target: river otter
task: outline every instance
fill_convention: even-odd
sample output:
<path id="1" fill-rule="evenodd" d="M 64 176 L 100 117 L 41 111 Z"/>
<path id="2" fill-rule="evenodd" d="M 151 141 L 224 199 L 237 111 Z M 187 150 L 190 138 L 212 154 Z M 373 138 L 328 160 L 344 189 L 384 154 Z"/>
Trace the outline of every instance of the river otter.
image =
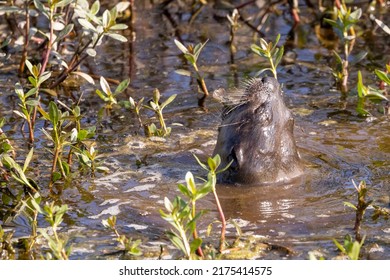
<path id="1" fill-rule="evenodd" d="M 222 122 L 219 128 L 217 143 L 213 155 L 219 154 L 221 158 L 221 167 L 225 166 L 232 161 L 231 165 L 228 170 L 219 174 L 218 181 L 226 183 L 253 184 L 259 185 L 286 182 L 302 174 L 303 169 L 300 157 L 298 153 L 293 134 L 294 120 L 291 113 L 284 102 L 280 85 L 276 79 L 270 77 L 250 79 L 242 90 L 238 90 L 223 101 L 225 106 L 222 115 Z M 220 99 L 224 92 L 223 90 L 218 90 L 213 94 Z"/>

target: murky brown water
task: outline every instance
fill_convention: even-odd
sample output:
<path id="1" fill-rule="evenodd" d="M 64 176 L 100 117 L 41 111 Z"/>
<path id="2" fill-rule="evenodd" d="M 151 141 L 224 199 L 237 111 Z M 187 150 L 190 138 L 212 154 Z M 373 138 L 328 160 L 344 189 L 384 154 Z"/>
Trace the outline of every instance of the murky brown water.
<path id="1" fill-rule="evenodd" d="M 101 48 L 105 56 L 88 63 L 94 72 L 119 80 L 131 76 L 131 87 L 128 93 L 136 99 L 152 96 L 152 90 L 158 87 L 164 99 L 173 94 L 179 94 L 174 102 L 166 108 L 165 115 L 168 125 L 172 127 L 172 136 L 166 139 L 140 137 L 136 118 L 131 112 L 119 108 L 98 122 L 97 113 L 103 105 L 91 88 L 84 86 L 85 95 L 81 105 L 88 121 L 98 126 L 98 148 L 111 172 L 94 178 L 74 178 L 56 198 L 59 202 L 68 204 L 70 208 L 62 229 L 68 233 L 73 247 L 72 259 L 117 258 L 108 254 L 117 250 L 110 231 L 103 228 L 101 220 L 117 214 L 120 231 L 128 236 L 142 238 L 144 251 L 159 252 L 159 244 L 170 244 L 163 232 L 169 227 L 160 217 L 158 210 L 163 208 L 163 197 L 173 198 L 177 193 L 177 183 L 183 181 L 187 170 L 199 176 L 205 175 L 192 156 L 193 153 L 204 159 L 211 155 L 216 139 L 221 105 L 211 99 L 207 101 L 208 113 L 197 108 L 196 81 L 173 72 L 182 67 L 183 61 L 173 41 L 178 34 L 185 43 L 197 43 L 206 39 L 210 40 L 200 58 L 200 64 L 210 91 L 219 87 L 234 87 L 240 81 L 255 74 L 259 69 L 259 60 L 248 49 L 256 35 L 242 22 L 236 36 L 238 50 L 232 64 L 228 46 L 229 30 L 225 17 L 228 12 L 211 1 L 189 25 L 192 14 L 189 7 L 170 4 L 165 13 L 150 1 L 136 1 L 134 24 L 135 41 L 130 44 L 115 43 Z M 315 19 L 305 6 L 301 7 L 302 23 L 293 31 L 287 6 L 278 5 L 283 17 L 271 14 L 262 31 L 270 41 L 280 32 L 282 36 L 281 43 L 286 45 L 286 56 L 295 58 L 293 62 L 285 61 L 279 69 L 278 79 L 283 83 L 287 103 L 296 116 L 296 140 L 307 168 L 302 180 L 293 185 L 254 187 L 218 186 L 218 191 L 226 216 L 239 222 L 245 234 L 264 235 L 269 243 L 285 246 L 293 250 L 295 254 L 267 255 L 266 258 L 308 258 L 308 251 L 321 251 L 328 259 L 338 254 L 331 239 L 341 240 L 346 233 L 353 234 L 354 211 L 343 205 L 344 200 L 355 203 L 357 195 L 351 180 L 367 180 L 370 198 L 379 206 L 389 207 L 390 185 L 390 121 L 373 110 L 377 118 L 365 119 L 357 117 L 355 112 L 356 98 L 354 93 L 344 101 L 340 100 L 340 93 L 335 90 L 332 75 L 328 66 L 333 53 L 322 46 L 314 32 Z M 390 258 L 390 223 L 381 219 L 374 222 L 370 217 L 373 210 L 369 209 L 366 214 L 362 231 L 367 237 L 366 243 L 370 258 Z M 375 45 L 367 35 L 359 39 L 356 48 L 365 48 L 369 53 L 369 58 L 356 67 L 362 70 L 373 65 L 382 65 L 390 59 L 389 37 L 378 30 L 374 33 Z M 0 76 L 2 108 L 0 114 L 9 117 L 17 102 L 11 95 L 14 82 L 12 75 L 2 72 Z M 24 147 L 24 142 L 19 135 L 20 120 L 11 119 L 4 130 L 19 146 Z M 204 228 L 217 217 L 212 195 L 201 201 L 201 206 L 211 210 L 200 227 Z M 13 223 L 16 237 L 30 234 L 23 217 L 18 217 Z M 243 10 L 247 17 L 255 16 L 260 10 L 251 4 Z M 374 82 L 373 75 L 366 73 L 366 83 Z M 351 73 L 351 88 L 355 82 L 356 68 Z M 37 143 L 38 147 L 47 145 L 43 137 Z M 137 166 L 136 159 L 144 159 L 144 164 Z M 179 28 L 174 28 L 169 17 L 176 22 Z M 229 233 L 232 237 L 236 230 L 229 228 Z M 117 99 L 127 100 L 124 94 Z M 79 95 L 78 88 L 73 94 Z"/>

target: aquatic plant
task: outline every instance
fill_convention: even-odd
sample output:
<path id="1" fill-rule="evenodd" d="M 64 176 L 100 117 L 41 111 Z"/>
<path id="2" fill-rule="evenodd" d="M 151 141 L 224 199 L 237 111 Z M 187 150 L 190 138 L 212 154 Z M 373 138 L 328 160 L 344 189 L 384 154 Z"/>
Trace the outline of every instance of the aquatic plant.
<path id="1" fill-rule="evenodd" d="M 204 211 L 197 212 L 196 207 L 196 201 L 208 194 L 211 190 L 211 182 L 207 182 L 199 188 L 197 188 L 194 178 L 191 172 L 187 172 L 185 177 L 186 185 L 180 184 L 179 183 L 178 188 L 180 191 L 188 200 L 187 202 L 179 196 L 176 196 L 172 202 L 165 196 L 164 203 L 167 213 L 161 210 L 160 211 L 161 217 L 170 223 L 175 230 L 167 232 L 168 236 L 173 244 L 183 252 L 188 259 L 194 258 L 194 253 L 197 252 L 200 257 L 204 257 L 202 249 L 201 250 L 202 239 L 198 237 L 196 225 L 197 220 L 204 214 Z"/>
<path id="2" fill-rule="evenodd" d="M 76 148 L 76 150 L 75 154 L 78 158 L 81 165 L 87 167 L 91 172 L 91 176 L 93 177 L 95 176 L 95 172 L 106 173 L 110 170 L 106 166 L 102 165 L 100 161 L 99 160 L 100 156 L 94 146 L 95 144 L 96 143 L 92 143 L 89 147 L 84 145 L 84 149 L 80 149 Z"/>
<path id="3" fill-rule="evenodd" d="M 23 88 L 20 83 L 15 83 L 15 91 L 20 101 L 19 106 L 21 110 L 14 110 L 13 112 L 24 119 L 27 122 L 29 130 L 29 139 L 30 143 L 34 143 L 34 130 L 37 114 L 37 107 L 39 104 L 39 98 L 40 100 L 39 91 L 41 86 L 44 82 L 50 78 L 52 72 L 43 72 L 40 64 L 36 65 L 32 65 L 27 59 L 25 62 L 29 71 L 31 75 L 28 79 L 32 87 L 29 91 L 25 93 Z"/>
<path id="4" fill-rule="evenodd" d="M 40 234 L 45 238 L 48 243 L 51 253 L 46 253 L 46 259 L 68 260 L 71 252 L 71 246 L 67 246 L 67 239 L 60 238 L 57 231 L 59 227 L 63 220 L 63 216 L 68 210 L 67 204 L 59 206 L 54 204 L 54 202 L 50 203 L 50 204 L 46 202 L 42 208 L 35 200 L 31 200 L 34 209 L 44 216 L 46 221 L 48 222 L 51 228 L 53 237 L 49 235 L 47 229 L 39 229 Z"/>
<path id="5" fill-rule="evenodd" d="M 130 238 L 128 238 L 124 235 L 121 235 L 118 231 L 116 227 L 116 220 L 117 222 L 116 216 L 112 216 L 105 220 L 101 220 L 104 227 L 112 230 L 116 236 L 117 243 L 118 242 L 121 246 L 121 250 L 125 251 L 124 252 L 134 256 L 138 256 L 142 255 L 142 251 L 139 247 L 142 241 L 138 239 L 134 241 Z"/>
<path id="6" fill-rule="evenodd" d="M 258 76 L 262 73 L 266 71 L 271 71 L 276 80 L 277 78 L 277 67 L 279 64 L 283 56 L 284 52 L 284 46 L 278 47 L 277 46 L 281 36 L 282 35 L 278 34 L 274 42 L 268 42 L 262 38 L 260 38 L 260 45 L 254 44 L 251 45 L 251 50 L 256 54 L 268 60 L 269 64 L 269 67 L 267 68 L 262 69 L 256 73 L 256 76 Z"/>
<path id="7" fill-rule="evenodd" d="M 20 7 L 18 3 L 7 4 L 0 7 L 0 11 L 8 13 L 20 14 L 24 14 L 23 44 L 22 57 L 19 69 L 20 75 L 23 72 L 26 59 L 30 50 L 31 53 L 29 41 L 33 41 L 45 47 L 41 60 L 40 74 L 44 73 L 49 65 L 58 67 L 60 73 L 53 77 L 53 80 L 49 87 L 53 88 L 59 85 L 71 74 L 78 75 L 91 83 L 94 83 L 93 79 L 88 73 L 77 71 L 80 64 L 88 57 L 95 57 L 97 54 L 96 48 L 101 42 L 104 37 L 106 37 L 123 42 L 127 42 L 127 38 L 116 32 L 129 28 L 126 24 L 116 22 L 121 15 L 129 6 L 131 2 L 119 2 L 111 9 L 106 9 L 99 17 L 100 5 L 100 0 L 95 1 L 91 6 L 87 0 L 50 0 L 46 2 L 42 2 L 39 0 L 33 0 L 34 6 L 30 6 L 30 1 L 24 1 L 24 7 Z M 44 16 L 47 20 L 47 25 L 32 26 L 33 22 L 29 18 L 40 15 Z M 68 44 L 69 38 L 78 44 Z"/>
<path id="8" fill-rule="evenodd" d="M 198 100 L 198 105 L 203 108 L 205 100 L 209 94 L 203 75 L 201 74 L 197 64 L 198 59 L 201 52 L 209 40 L 203 43 L 199 43 L 195 46 L 191 45 L 185 46 L 179 41 L 175 39 L 174 41 L 176 45 L 179 49 L 184 55 L 184 57 L 192 66 L 194 68 L 196 80 L 197 80 L 199 87 L 203 93 L 203 97 Z M 175 71 L 178 74 L 191 77 L 193 75 L 190 71 L 183 69 L 179 69 Z"/>
<path id="9" fill-rule="evenodd" d="M 229 15 L 227 15 L 227 20 L 228 18 L 230 28 L 229 45 L 231 60 L 232 63 L 234 60 L 234 56 L 237 50 L 235 44 L 234 45 L 235 38 L 235 34 L 237 31 L 240 25 L 239 24 L 239 20 L 240 16 L 238 10 L 236 9 L 234 9 L 231 16 Z"/>
<path id="10" fill-rule="evenodd" d="M 385 91 L 378 88 L 375 88 L 370 86 L 366 86 L 363 84 L 363 80 L 362 76 L 361 71 L 358 71 L 358 79 L 356 88 L 357 88 L 358 97 L 358 101 L 356 109 L 359 115 L 363 116 L 367 116 L 371 115 L 370 112 L 365 109 L 366 99 L 374 103 L 380 103 L 383 101 L 389 101 L 389 99 L 384 95 Z M 389 74 L 377 69 L 376 68 L 375 73 L 380 80 L 390 86 L 390 79 Z M 390 65 L 386 65 L 388 73 L 390 70 Z M 384 111 L 385 114 L 389 114 L 388 113 Z"/>
<path id="11" fill-rule="evenodd" d="M 155 89 L 153 93 L 153 100 L 149 102 L 149 105 L 144 105 L 144 107 L 154 111 L 158 118 L 160 123 L 160 129 L 157 129 L 155 125 L 153 124 L 149 126 L 148 127 L 148 135 L 151 136 L 163 136 L 161 137 L 169 136 L 171 132 L 171 128 L 166 126 L 162 111 L 168 105 L 175 99 L 177 95 L 176 94 L 172 95 L 166 100 L 160 104 L 160 97 L 161 97 L 160 93 L 158 89 Z"/>
<path id="12" fill-rule="evenodd" d="M 54 146 L 53 151 L 53 158 L 51 170 L 51 178 L 49 186 L 50 188 L 54 182 L 55 182 L 61 178 L 66 178 L 70 172 L 70 167 L 66 160 L 64 160 L 63 155 L 65 148 L 71 146 L 71 138 L 72 132 L 68 132 L 64 129 L 65 125 L 69 122 L 69 111 L 62 112 L 58 107 L 55 102 L 51 101 L 49 104 L 48 109 L 49 112 L 44 111 L 40 106 L 38 109 L 42 116 L 45 120 L 49 121 L 52 127 L 51 133 L 46 129 L 42 127 L 42 131 L 48 139 L 52 142 Z M 57 165 L 59 168 L 59 173 L 57 170 Z"/>
<path id="13" fill-rule="evenodd" d="M 7 169 L 7 173 L 10 174 L 13 179 L 22 185 L 26 187 L 28 187 L 29 191 L 33 193 L 37 191 L 38 191 L 38 186 L 36 182 L 30 177 L 26 176 L 26 171 L 28 167 L 33 156 L 34 150 L 32 147 L 26 157 L 25 161 L 22 168 L 7 152 L 7 151 L 0 154 L 1 163 L 0 164 L 1 167 L 5 167 Z"/>
<path id="14" fill-rule="evenodd" d="M 352 182 L 357 192 L 358 197 L 357 204 L 355 205 L 349 202 L 344 202 L 345 205 L 355 210 L 356 214 L 354 230 L 355 232 L 355 239 L 360 242 L 362 239 L 360 232 L 362 222 L 364 214 L 366 210 L 372 203 L 372 201 L 366 201 L 367 189 L 366 183 L 365 181 L 361 181 L 358 186 L 353 180 Z"/>
<path id="15" fill-rule="evenodd" d="M 34 246 L 39 238 L 43 237 L 45 239 L 50 250 L 45 257 L 47 259 L 52 259 L 67 260 L 71 252 L 71 246 L 67 246 L 67 238 L 61 238 L 58 233 L 58 228 L 63 220 L 63 216 L 68 210 L 68 205 L 57 205 L 53 202 L 50 203 L 46 202 L 44 206 L 41 206 L 42 198 L 38 192 L 33 195 L 29 195 L 27 199 L 22 200 L 22 206 L 18 211 L 18 215 L 23 215 L 27 220 L 31 228 L 31 233 L 24 241 L 24 246 L 27 253 L 33 258 L 32 251 Z M 51 229 L 50 235 L 46 228 L 39 227 L 38 222 L 38 215 L 42 215 L 49 225 Z"/>
<path id="16" fill-rule="evenodd" d="M 204 257 L 201 247 L 202 241 L 197 232 L 197 221 L 204 213 L 204 211 L 197 212 L 196 207 L 196 201 L 202 198 L 212 192 L 214 196 L 218 212 L 220 216 L 221 228 L 219 247 L 219 252 L 223 252 L 225 247 L 226 220 L 216 191 L 216 182 L 217 174 L 226 170 L 230 165 L 218 170 L 221 161 L 219 155 L 208 158 L 207 165 L 203 163 L 195 156 L 198 163 L 202 168 L 208 171 L 207 178 L 204 183 L 200 188 L 197 187 L 193 176 L 191 172 L 187 172 L 185 179 L 187 185 L 179 184 L 178 188 L 186 199 L 176 196 L 172 202 L 166 196 L 164 203 L 167 212 L 160 210 L 161 217 L 170 223 L 175 229 L 167 232 L 168 236 L 173 244 L 184 253 L 186 258 L 191 259 L 196 258 L 193 253 L 197 252 L 200 257 Z"/>
<path id="17" fill-rule="evenodd" d="M 13 233 L 11 232 L 5 232 L 1 225 L 0 226 L 0 260 L 2 260 L 13 259 L 16 251 L 14 247 L 13 248 L 12 239 Z"/>
<path id="18" fill-rule="evenodd" d="M 113 93 L 106 79 L 102 76 L 101 78 L 100 76 L 100 85 L 102 90 L 96 89 L 96 93 L 106 104 L 106 109 L 112 109 L 113 105 L 118 103 L 117 102 L 116 96 L 126 90 L 130 83 L 130 79 L 126 79 L 121 82 L 116 88 L 114 92 Z"/>
<path id="19" fill-rule="evenodd" d="M 161 95 L 157 87 L 153 92 L 153 99 L 148 102 L 148 105 L 143 104 L 144 98 L 142 98 L 137 102 L 131 97 L 129 97 L 130 109 L 136 112 L 136 114 L 141 128 L 143 125 L 145 129 L 145 133 L 148 137 L 153 136 L 165 137 L 169 136 L 171 132 L 171 128 L 166 126 L 163 114 L 163 109 L 168 105 L 176 98 L 177 94 L 172 95 L 162 103 L 160 101 Z M 142 119 L 140 114 L 141 108 L 146 108 L 154 112 L 158 118 L 160 125 L 159 129 L 154 123 L 144 126 Z"/>
<path id="20" fill-rule="evenodd" d="M 355 240 L 355 242 L 350 235 L 346 235 L 344 239 L 343 245 L 339 243 L 336 239 L 333 240 L 338 249 L 346 256 L 351 260 L 359 260 L 360 252 L 362 247 L 364 243 L 365 237 L 361 238 L 363 239 L 359 241 Z"/>
<path id="21" fill-rule="evenodd" d="M 336 80 L 342 93 L 348 93 L 348 87 L 349 67 L 361 61 L 366 57 L 367 53 L 366 51 L 362 51 L 355 55 L 356 56 L 351 56 L 353 49 L 356 37 L 355 26 L 358 22 L 362 14 L 362 10 L 359 8 L 352 12 L 350 7 L 347 8 L 345 4 L 342 4 L 339 8 L 335 8 L 337 12 L 337 18 L 336 20 L 325 18 L 324 21 L 332 26 L 335 32 L 340 39 L 342 44 L 342 50 L 340 56 L 337 51 L 334 50 L 333 53 L 336 60 L 336 66 L 333 70 L 332 73 Z"/>

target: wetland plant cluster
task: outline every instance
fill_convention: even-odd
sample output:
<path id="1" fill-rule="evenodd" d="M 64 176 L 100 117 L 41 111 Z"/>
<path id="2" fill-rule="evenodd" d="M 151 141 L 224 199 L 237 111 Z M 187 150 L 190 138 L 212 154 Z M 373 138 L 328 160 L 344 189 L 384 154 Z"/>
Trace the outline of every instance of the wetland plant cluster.
<path id="1" fill-rule="evenodd" d="M 8 116 L 0 118 L 0 177 L 2 202 L 1 217 L 3 226 L 20 214 L 26 218 L 30 227 L 30 236 L 14 240 L 12 231 L 6 231 L 0 226 L 0 259 L 25 258 L 68 259 L 71 253 L 71 247 L 65 235 L 57 231 L 69 206 L 57 203 L 50 197 L 74 177 L 81 176 L 94 177 L 96 172 L 109 172 L 100 160 L 95 141 L 96 127 L 84 127 L 82 95 L 71 104 L 62 100 L 61 89 L 70 78 L 79 77 L 95 88 L 95 93 L 105 103 L 99 115 L 108 114 L 120 104 L 134 111 L 145 136 L 168 137 L 172 132 L 164 120 L 163 109 L 174 101 L 176 94 L 161 102 L 160 90 L 154 89 L 152 100 L 146 101 L 145 97 L 118 102 L 118 96 L 126 91 L 131 83 L 130 78 L 119 82 L 102 76 L 98 77 L 89 73 L 82 67 L 87 58 L 99 57 L 99 45 L 110 44 L 114 41 L 127 42 L 127 38 L 120 33 L 129 27 L 121 20 L 132 17 L 134 1 L 118 3 L 109 9 L 102 8 L 99 1 L 76 0 L 18 1 L 5 1 L 1 2 L 0 11 L 12 28 L 10 34 L 2 34 L 0 67 L 6 65 L 11 56 L 9 49 L 16 51 L 19 62 L 18 73 L 21 80 L 14 85 L 14 91 L 18 101 L 18 109 L 11 112 L 19 118 L 22 133 L 25 137 L 27 149 L 20 149 L 2 128 L 6 126 Z M 186 184 L 179 184 L 178 188 L 182 196 L 177 196 L 172 200 L 165 198 L 164 202 L 165 210 L 161 210 L 159 215 L 173 227 L 167 233 L 170 240 L 183 254 L 183 258 L 220 258 L 229 245 L 225 237 L 226 223 L 216 190 L 216 174 L 223 171 L 228 167 L 220 167 L 220 159 L 218 155 L 203 163 L 196 158 L 200 166 L 208 172 L 199 188 L 192 173 L 188 172 L 185 177 Z M 364 13 L 361 8 L 353 10 L 343 2 L 336 1 L 323 22 L 331 26 L 342 46 L 333 50 L 335 62 L 332 72 L 342 97 L 347 97 L 350 72 L 356 70 L 360 62 L 366 58 L 367 52 L 354 53 L 353 47 L 361 31 L 356 27 Z M 359 69 L 356 90 L 358 101 L 356 107 L 359 115 L 368 117 L 371 113 L 366 109 L 366 100 L 388 105 L 387 89 L 390 84 L 390 64 L 374 71 L 380 82 L 377 86 L 364 86 L 362 74 Z M 198 101 L 199 107 L 206 107 L 209 94 L 206 77 L 198 60 L 208 40 L 194 45 L 186 44 L 175 38 L 175 44 L 193 70 L 177 69 L 176 73 L 194 78 L 202 95 Z M 221 229 L 218 246 L 205 247 L 196 225 L 206 211 L 197 209 L 197 201 L 213 192 L 220 219 Z M 365 211 L 372 202 L 364 200 L 368 189 L 363 181 L 356 187 L 358 194 L 358 204 L 345 203 L 356 211 L 355 239 L 347 235 L 342 246 L 336 239 L 336 245 L 344 255 L 351 259 L 358 259 L 365 237 L 361 237 L 360 229 Z M 278 34 L 273 42 L 262 38 L 247 47 L 269 65 L 259 70 L 257 76 L 268 70 L 277 79 L 277 68 L 284 56 L 284 46 L 278 46 L 282 35 Z M 255 2 L 249 1 L 237 7 L 228 5 L 231 12 L 227 17 L 230 33 L 230 48 L 232 61 L 236 52 L 236 33 L 244 23 L 253 29 L 251 23 L 240 14 L 240 9 Z M 116 225 L 116 217 L 112 216 L 101 223 L 113 232 L 122 251 L 134 256 L 141 256 L 140 240 L 133 240 L 120 233 Z M 37 131 L 51 142 L 47 149 L 51 157 L 50 164 L 38 160 L 35 155 L 36 149 L 43 149 L 36 145 Z M 153 112 L 159 121 L 159 128 L 153 123 L 146 123 L 141 112 L 144 108 Z M 47 180 L 34 177 L 33 169 L 46 164 L 49 170 L 45 175 Z M 208 1 L 195 0 L 190 4 L 197 8 L 190 20 L 194 20 Z M 375 206 L 375 219 L 381 216 L 388 217 L 388 210 Z M 385 32 L 390 34 L 389 27 L 374 17 L 374 22 Z M 296 24 L 300 24 L 297 7 L 290 6 Z M 42 252 L 36 247 L 43 240 L 47 241 L 47 249 Z M 173 1 L 163 1 L 162 6 L 167 6 Z M 109 83 L 118 85 L 113 91 Z M 99 89 L 95 84 L 95 80 L 99 80 Z M 49 227 L 45 228 L 42 218 Z"/>

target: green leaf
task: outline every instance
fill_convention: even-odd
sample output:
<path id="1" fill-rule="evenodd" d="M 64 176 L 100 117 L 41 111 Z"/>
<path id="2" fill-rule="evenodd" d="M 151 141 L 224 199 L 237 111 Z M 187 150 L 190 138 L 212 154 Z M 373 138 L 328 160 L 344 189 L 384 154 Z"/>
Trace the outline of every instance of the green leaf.
<path id="1" fill-rule="evenodd" d="M 343 60 L 338 53 L 334 50 L 333 49 L 333 53 L 335 57 L 338 64 L 342 65 L 343 61 Z"/>
<path id="2" fill-rule="evenodd" d="M 169 238 L 175 247 L 176 247 L 184 253 L 185 253 L 187 257 L 189 256 L 190 252 L 188 252 L 188 251 L 182 240 L 177 236 L 170 232 L 167 233 L 167 234 Z"/>
<path id="3" fill-rule="evenodd" d="M 27 61 L 26 59 L 25 63 L 27 67 L 28 68 L 30 73 L 33 74 L 33 66 L 28 59 Z"/>
<path id="4" fill-rule="evenodd" d="M 196 60 L 194 56 L 192 54 L 188 53 L 186 54 L 184 54 L 184 56 L 189 63 L 193 65 L 197 64 L 196 63 Z"/>
<path id="5" fill-rule="evenodd" d="M 179 70 L 175 70 L 175 74 L 176 73 L 180 75 L 187 76 L 191 77 L 192 75 L 190 71 L 182 69 L 177 69 Z"/>
<path id="6" fill-rule="evenodd" d="M 207 163 L 208 161 L 208 165 L 211 171 L 215 171 L 217 168 L 218 167 L 216 162 L 215 162 L 213 158 L 208 158 Z"/>
<path id="7" fill-rule="evenodd" d="M 218 173 L 221 173 L 227 170 L 231 165 L 234 161 L 235 160 L 231 160 L 223 169 L 218 170 L 217 174 Z"/>
<path id="8" fill-rule="evenodd" d="M 367 95 L 367 90 L 363 83 L 361 71 L 358 71 L 358 77 L 357 88 L 358 96 L 361 98 L 365 97 L 366 93 Z"/>
<path id="9" fill-rule="evenodd" d="M 278 34 L 275 40 L 274 45 L 271 49 L 271 51 L 269 52 L 273 53 L 274 52 L 281 37 L 281 34 Z"/>
<path id="10" fill-rule="evenodd" d="M 34 148 L 31 148 L 25 160 L 25 161 L 22 171 L 25 172 L 30 163 L 31 160 L 33 156 L 34 150 Z"/>
<path id="11" fill-rule="evenodd" d="M 107 33 L 107 37 L 108 36 L 118 41 L 123 42 L 127 42 L 128 40 L 127 38 L 119 34 L 113 33 Z"/>
<path id="12" fill-rule="evenodd" d="M 383 22 L 380 20 L 375 18 L 375 21 L 382 29 L 384 31 L 389 35 L 390 35 L 390 30 L 389 26 L 388 26 Z"/>
<path id="13" fill-rule="evenodd" d="M 346 249 L 342 246 L 344 245 L 342 245 L 335 239 L 333 239 L 333 241 L 336 246 L 342 253 L 347 254 Z"/>
<path id="14" fill-rule="evenodd" d="M 173 205 L 170 200 L 166 197 L 164 199 L 164 205 L 166 209 L 170 212 L 172 212 L 174 208 Z"/>
<path id="15" fill-rule="evenodd" d="M 59 33 L 57 37 L 53 43 L 57 42 L 61 40 L 70 34 L 70 33 L 73 29 L 74 28 L 74 24 L 68 24 L 63 30 L 62 29 L 60 33 Z"/>
<path id="16" fill-rule="evenodd" d="M 162 103 L 160 107 L 161 107 L 161 111 L 163 109 L 168 105 L 176 98 L 177 94 L 173 94 L 175 95 L 171 95 L 167 100 Z"/>
<path id="17" fill-rule="evenodd" d="M 200 166 L 204 169 L 208 171 L 209 171 L 209 168 L 199 160 L 199 159 L 194 153 L 193 155 Z"/>
<path id="18" fill-rule="evenodd" d="M 118 13 L 117 8 L 115 5 L 110 11 L 110 25 L 114 24 L 118 16 Z"/>
<path id="19" fill-rule="evenodd" d="M 83 18 L 78 18 L 78 21 L 81 26 L 88 30 L 91 30 L 96 32 L 97 31 L 95 27 L 87 20 Z"/>
<path id="20" fill-rule="evenodd" d="M 190 198 L 192 197 L 192 195 L 188 188 L 184 185 L 182 184 L 178 184 L 178 188 L 181 193 L 187 197 Z"/>
<path id="21" fill-rule="evenodd" d="M 124 30 L 128 28 L 129 27 L 125 24 L 116 24 L 112 26 L 111 25 L 110 30 Z"/>
<path id="22" fill-rule="evenodd" d="M 187 188 L 193 195 L 196 194 L 197 191 L 196 186 L 193 175 L 191 172 L 187 172 L 185 178 L 185 180 L 187 184 Z M 193 196 L 188 196 L 191 197 Z"/>
<path id="23" fill-rule="evenodd" d="M 200 54 L 203 48 L 204 48 L 208 41 L 208 38 L 204 43 L 200 43 L 195 46 L 194 49 L 194 53 L 195 61 L 197 61 Z"/>
<path id="24" fill-rule="evenodd" d="M 350 253 L 348 255 L 351 260 L 357 260 L 359 259 L 360 249 L 361 248 L 359 242 L 355 241 L 352 246 Z"/>
<path id="25" fill-rule="evenodd" d="M 33 88 L 31 89 L 25 94 L 25 98 L 27 98 L 35 94 L 37 94 L 35 93 L 39 90 L 37 88 Z"/>
<path id="26" fill-rule="evenodd" d="M 52 181 L 53 183 L 59 180 L 60 178 L 61 180 L 62 175 L 61 177 L 61 173 L 57 172 L 53 172 L 52 177 Z"/>
<path id="27" fill-rule="evenodd" d="M 43 117 L 45 120 L 50 120 L 50 117 L 48 113 L 43 110 L 39 105 L 38 107 L 36 107 L 37 109 Z"/>
<path id="28" fill-rule="evenodd" d="M 284 46 L 282 46 L 277 50 L 276 55 L 276 56 L 274 64 L 275 68 L 278 66 L 283 56 L 284 52 Z"/>
<path id="29" fill-rule="evenodd" d="M 349 207 L 355 210 L 357 210 L 356 206 L 349 202 L 344 202 L 344 205 Z"/>
<path id="30" fill-rule="evenodd" d="M 28 79 L 30 83 L 33 87 L 38 87 L 38 84 L 36 80 L 33 76 L 29 76 Z"/>
<path id="31" fill-rule="evenodd" d="M 61 1 L 60 1 L 57 3 L 55 5 L 56 9 L 58 7 L 64 7 L 72 3 L 74 0 L 63 0 Z"/>
<path id="32" fill-rule="evenodd" d="M 209 181 L 207 181 L 201 188 L 197 190 L 196 195 L 194 198 L 194 200 L 198 200 L 209 194 L 212 191 L 213 187 L 212 183 Z"/>
<path id="33" fill-rule="evenodd" d="M 111 90 L 109 85 L 105 78 L 102 75 L 100 78 L 100 85 L 104 93 L 106 93 L 106 95 L 111 95 Z"/>
<path id="34" fill-rule="evenodd" d="M 260 43 L 260 48 L 263 50 L 268 50 L 268 46 L 269 46 L 267 42 L 267 41 L 262 38 L 259 39 Z"/>
<path id="35" fill-rule="evenodd" d="M 37 86 L 39 86 L 48 79 L 50 78 L 51 74 L 51 72 L 44 72 L 39 78 Z"/>
<path id="36" fill-rule="evenodd" d="M 15 110 L 13 112 L 22 118 L 26 120 L 28 119 L 27 116 L 25 116 L 22 112 Z"/>
<path id="37" fill-rule="evenodd" d="M 123 1 L 116 4 L 117 11 L 120 13 L 123 12 L 130 6 L 130 2 L 126 1 Z"/>
<path id="38" fill-rule="evenodd" d="M 79 76 L 86 80 L 87 82 L 91 84 L 95 84 L 94 79 L 89 75 L 83 72 L 75 71 L 71 73 Z"/>
<path id="39" fill-rule="evenodd" d="M 55 102 L 51 101 L 50 100 L 49 107 L 49 118 L 53 125 L 56 126 L 58 124 L 59 120 L 59 111 L 57 106 Z"/>
<path id="40" fill-rule="evenodd" d="M 111 20 L 111 15 L 109 11 L 110 10 L 105 10 L 102 16 L 102 23 L 104 28 L 108 28 L 110 24 Z"/>
<path id="41" fill-rule="evenodd" d="M 195 252 L 201 245 L 202 244 L 202 240 L 201 238 L 197 238 L 193 240 L 192 241 L 190 245 L 190 247 L 191 253 Z"/>
<path id="42" fill-rule="evenodd" d="M 361 8 L 360 8 L 356 10 L 350 14 L 350 17 L 353 21 L 357 22 L 360 18 L 362 14 L 362 12 Z"/>
<path id="43" fill-rule="evenodd" d="M 387 73 L 384 72 L 380 70 L 376 69 L 375 68 L 375 73 L 379 79 L 380 79 L 388 85 L 390 86 L 390 78 Z"/>
<path id="44" fill-rule="evenodd" d="M 99 12 L 100 8 L 100 1 L 98 0 L 99 1 L 95 1 L 92 5 L 90 11 L 90 12 L 92 15 L 96 15 Z"/>
<path id="45" fill-rule="evenodd" d="M 368 93 L 365 97 L 371 101 L 374 102 L 379 102 L 384 100 L 388 101 L 388 98 L 384 95 L 378 91 L 370 88 L 370 93 Z"/>
<path id="46" fill-rule="evenodd" d="M 34 0 L 34 4 L 36 8 L 44 14 L 47 15 L 47 13 L 43 4 L 38 0 Z"/>
<path id="47" fill-rule="evenodd" d="M 267 58 L 268 56 L 267 51 L 265 51 L 262 49 L 257 45 L 256 44 L 252 44 L 251 46 L 251 50 L 256 54 L 262 57 Z"/>
<path id="48" fill-rule="evenodd" d="M 179 49 L 183 54 L 188 54 L 189 52 L 187 48 L 179 41 L 175 39 L 174 42 Z"/>
<path id="49" fill-rule="evenodd" d="M 126 79 L 122 81 L 117 87 L 115 91 L 115 94 L 121 93 L 122 92 L 128 87 L 130 83 L 130 79 Z"/>

